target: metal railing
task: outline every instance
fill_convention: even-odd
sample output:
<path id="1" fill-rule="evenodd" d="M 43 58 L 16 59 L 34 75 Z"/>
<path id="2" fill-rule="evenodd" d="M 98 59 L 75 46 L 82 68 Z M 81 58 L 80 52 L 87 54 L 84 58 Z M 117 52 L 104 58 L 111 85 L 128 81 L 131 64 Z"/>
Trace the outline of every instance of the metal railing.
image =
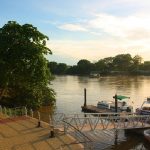
<path id="1" fill-rule="evenodd" d="M 103 129 L 101 130 L 108 129 L 119 129 L 136 128 L 140 128 L 149 127 L 150 125 L 150 115 L 139 115 L 135 113 L 88 113 L 74 114 L 54 113 L 53 115 L 47 114 L 47 119 L 45 120 L 43 120 L 51 125 L 49 126 L 53 126 L 56 128 L 64 128 L 64 132 L 65 132 L 70 129 L 69 128 L 70 126 L 74 126 L 77 129 L 81 131 L 84 130 L 88 130 Z M 33 118 L 33 117 L 38 119 L 39 126 L 40 126 L 40 122 L 42 119 L 41 115 L 42 116 L 45 116 L 46 114 L 41 113 L 38 111 L 33 111 L 32 109 L 28 109 L 25 107 L 8 108 L 0 106 L 0 113 L 2 113 L 6 115 L 11 117 L 22 116 L 28 116 Z"/>
<path id="2" fill-rule="evenodd" d="M 139 115 L 135 113 L 88 113 L 74 114 L 54 113 L 53 115 L 40 112 L 36 111 L 31 110 L 33 109 L 28 109 L 25 107 L 19 108 L 21 107 L 13 108 L 8 108 L 0 106 L 0 113 L 2 113 L 7 116 L 13 117 L 20 116 L 24 116 L 33 118 L 37 118 L 37 127 L 41 127 L 42 126 L 41 121 L 44 121 L 48 123 L 50 128 L 50 137 L 54 137 L 55 135 L 54 133 L 56 128 L 61 128 L 61 129 L 64 133 L 64 134 L 73 132 L 83 138 L 84 145 L 86 145 L 86 148 L 90 149 L 92 141 L 92 140 L 87 137 L 86 136 L 83 132 L 84 131 L 93 131 L 98 129 L 102 130 L 115 129 L 128 129 L 143 128 L 150 127 L 150 115 Z M 47 118 L 45 121 L 42 116 L 46 116 L 47 114 Z"/>
<path id="3" fill-rule="evenodd" d="M 0 104 L 0 113 L 4 114 L 5 116 L 12 117 L 21 116 L 26 115 L 27 117 L 27 111 L 26 107 L 18 107 L 12 108 L 2 107 Z"/>
<path id="4" fill-rule="evenodd" d="M 71 129 L 69 125 L 70 124 L 76 128 L 81 131 L 90 131 L 98 129 L 104 130 L 109 129 L 126 129 L 141 128 L 150 127 L 150 115 L 138 115 L 135 113 L 128 113 L 124 114 L 118 113 L 87 113 L 85 114 L 74 114 L 73 116 L 65 117 L 64 120 L 69 124 L 65 124 L 65 131 L 71 131 Z"/>

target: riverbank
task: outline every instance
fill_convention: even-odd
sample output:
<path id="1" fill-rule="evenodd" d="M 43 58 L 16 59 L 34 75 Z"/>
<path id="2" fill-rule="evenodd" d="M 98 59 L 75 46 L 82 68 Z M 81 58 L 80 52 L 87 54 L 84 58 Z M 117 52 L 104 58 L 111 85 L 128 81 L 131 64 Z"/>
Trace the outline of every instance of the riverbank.
<path id="1" fill-rule="evenodd" d="M 37 123 L 38 121 L 39 120 L 28 117 L 23 116 L 19 117 L 11 118 L 7 118 L 3 115 L 1 113 L 0 118 L 0 150 L 12 150 L 10 149 L 17 150 L 48 150 L 46 149 L 53 150 L 57 149 L 64 150 L 68 150 L 70 149 L 75 150 L 79 150 L 83 149 L 83 146 L 82 145 L 77 143 L 76 139 L 75 139 L 71 136 L 66 134 L 66 135 L 58 131 L 57 131 L 55 136 L 54 138 L 50 138 L 50 128 L 48 124 L 43 122 L 41 123 L 42 127 L 37 127 Z"/>

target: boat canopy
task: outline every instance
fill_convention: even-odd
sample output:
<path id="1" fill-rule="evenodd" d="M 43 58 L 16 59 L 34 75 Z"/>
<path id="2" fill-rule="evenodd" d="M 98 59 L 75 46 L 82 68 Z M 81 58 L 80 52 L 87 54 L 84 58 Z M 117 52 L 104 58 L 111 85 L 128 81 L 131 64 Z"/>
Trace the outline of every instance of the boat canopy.
<path id="1" fill-rule="evenodd" d="M 130 97 L 119 95 L 117 95 L 117 98 L 118 100 L 129 99 Z"/>

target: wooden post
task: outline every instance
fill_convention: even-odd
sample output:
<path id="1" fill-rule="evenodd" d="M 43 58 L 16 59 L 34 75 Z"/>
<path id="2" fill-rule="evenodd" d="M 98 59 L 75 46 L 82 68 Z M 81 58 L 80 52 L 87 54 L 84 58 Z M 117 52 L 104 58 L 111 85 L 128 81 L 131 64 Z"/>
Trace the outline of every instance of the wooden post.
<path id="1" fill-rule="evenodd" d="M 118 145 L 118 130 L 116 128 L 115 133 L 115 139 L 114 144 L 115 146 Z"/>
<path id="2" fill-rule="evenodd" d="M 24 109 L 25 113 L 25 117 L 27 117 L 27 108 L 25 107 Z"/>
<path id="3" fill-rule="evenodd" d="M 116 93 L 114 97 L 113 97 L 115 100 L 115 111 L 117 114 L 118 110 L 118 103 L 117 99 L 117 95 Z"/>
<path id="4" fill-rule="evenodd" d="M 2 106 L 0 104 L 0 113 L 2 113 Z"/>
<path id="5" fill-rule="evenodd" d="M 49 138 L 54 138 L 55 136 L 54 129 L 53 120 L 51 115 L 49 115 L 49 119 L 50 129 L 50 133 Z"/>
<path id="6" fill-rule="evenodd" d="M 10 107 L 9 110 L 9 115 L 11 118 L 12 115 Z"/>
<path id="7" fill-rule="evenodd" d="M 37 114 L 38 112 L 38 123 L 37 127 L 41 127 L 41 121 L 40 112 L 38 110 Z"/>
<path id="8" fill-rule="evenodd" d="M 86 88 L 84 88 L 84 106 L 85 108 L 87 104 L 86 99 Z"/>
<path id="9" fill-rule="evenodd" d="M 31 116 L 33 119 L 33 111 L 34 110 L 30 109 Z"/>

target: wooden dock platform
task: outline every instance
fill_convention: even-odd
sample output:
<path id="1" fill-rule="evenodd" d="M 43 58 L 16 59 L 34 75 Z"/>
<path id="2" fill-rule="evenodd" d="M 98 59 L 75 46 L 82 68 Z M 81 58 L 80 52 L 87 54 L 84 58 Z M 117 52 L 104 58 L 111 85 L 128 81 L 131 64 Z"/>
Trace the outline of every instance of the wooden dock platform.
<path id="1" fill-rule="evenodd" d="M 5 118 L 4 114 L 0 114 L 0 150 L 84 150 L 83 145 L 81 145 L 74 137 L 69 134 L 65 134 L 60 131 L 57 128 L 55 132 L 55 137 L 51 138 L 50 137 L 50 133 L 51 129 L 49 124 L 41 121 L 41 127 L 37 127 L 38 121 L 37 119 L 29 117 L 22 116 L 16 117 L 9 117 Z"/>
<path id="2" fill-rule="evenodd" d="M 108 113 L 113 111 L 106 109 L 102 109 L 95 107 L 97 106 L 91 105 L 87 105 L 85 106 L 81 106 L 83 112 L 92 113 Z"/>

